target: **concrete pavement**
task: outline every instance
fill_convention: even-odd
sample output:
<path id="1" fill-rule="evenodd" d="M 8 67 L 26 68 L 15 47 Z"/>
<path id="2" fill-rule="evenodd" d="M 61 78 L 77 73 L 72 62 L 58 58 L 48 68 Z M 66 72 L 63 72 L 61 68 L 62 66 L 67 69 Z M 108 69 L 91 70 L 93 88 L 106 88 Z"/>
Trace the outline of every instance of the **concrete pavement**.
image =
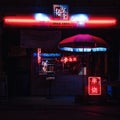
<path id="1" fill-rule="evenodd" d="M 105 120 L 103 119 L 110 120 L 119 120 L 120 118 L 120 105 L 113 104 L 109 105 L 109 104 L 104 105 L 94 104 L 85 105 L 78 103 L 80 104 L 75 104 L 74 97 L 72 96 L 61 96 L 57 97 L 50 98 L 40 97 L 18 97 L 12 98 L 5 102 L 1 102 L 0 107 L 0 120 L 81 120 L 93 120 L 91 119 L 98 120 Z"/>

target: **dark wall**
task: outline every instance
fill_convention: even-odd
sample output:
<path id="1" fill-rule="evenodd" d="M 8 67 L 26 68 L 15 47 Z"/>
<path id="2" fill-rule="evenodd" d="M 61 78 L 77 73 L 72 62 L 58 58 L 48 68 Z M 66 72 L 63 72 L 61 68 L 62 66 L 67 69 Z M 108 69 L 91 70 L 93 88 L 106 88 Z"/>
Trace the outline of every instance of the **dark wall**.
<path id="1" fill-rule="evenodd" d="M 28 64 L 26 59 L 28 58 L 24 57 L 12 57 L 14 58 L 10 57 L 12 58 L 8 58 L 7 66 L 8 74 L 8 90 L 9 90 L 8 92 L 10 96 L 20 96 L 29 95 L 29 71 L 27 67 L 28 67 L 27 63 Z"/>
<path id="2" fill-rule="evenodd" d="M 0 29 L 0 75 L 2 71 L 2 29 Z"/>
<path id="3" fill-rule="evenodd" d="M 7 75 L 8 85 L 8 96 L 24 96 L 29 95 L 29 84 L 30 80 L 29 75 L 29 65 L 30 67 L 29 58 L 29 51 L 28 49 L 20 48 L 19 45 L 19 41 L 20 37 L 19 35 L 19 31 L 14 29 L 4 29 L 3 36 L 2 34 L 3 42 L 3 65 L 4 71 L 5 71 Z"/>
<path id="4" fill-rule="evenodd" d="M 53 95 L 57 96 L 72 95 L 70 96 L 74 95 L 72 96 L 78 95 L 82 95 L 83 93 L 83 81 L 86 81 L 87 78 L 85 77 L 83 78 L 82 76 L 78 75 L 68 75 L 60 74 L 61 73 L 55 75 L 55 80 L 46 80 L 46 77 L 44 76 L 40 76 L 35 79 L 32 79 L 31 92 L 32 95 L 36 95 L 39 96 L 37 95 L 45 96 L 49 96 L 49 94 L 55 96 Z"/>

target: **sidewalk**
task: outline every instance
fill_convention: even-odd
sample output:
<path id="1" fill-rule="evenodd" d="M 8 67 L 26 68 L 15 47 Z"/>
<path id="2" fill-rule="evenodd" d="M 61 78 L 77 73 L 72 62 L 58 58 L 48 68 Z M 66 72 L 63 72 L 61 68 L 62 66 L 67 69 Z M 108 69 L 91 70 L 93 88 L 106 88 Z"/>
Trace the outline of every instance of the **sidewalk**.
<path id="1" fill-rule="evenodd" d="M 1 104 L 21 105 L 107 105 L 107 106 L 114 105 L 120 105 L 120 102 L 118 100 L 112 99 L 101 102 L 100 102 L 96 100 L 87 100 L 87 103 L 85 104 L 85 100 L 84 102 L 83 98 L 79 98 L 79 95 L 78 98 L 74 96 L 52 96 L 48 97 L 34 96 L 28 96 L 26 97 L 14 97 L 8 98 L 6 97 L 0 98 L 0 104 L 3 105 Z"/>
<path id="2" fill-rule="evenodd" d="M 8 102 L 10 104 L 26 105 L 74 105 L 75 103 L 74 96 L 59 96 L 47 97 L 43 97 L 36 96 L 32 97 L 16 97 L 10 98 L 7 100 L 8 99 L 4 100 L 5 99 L 1 100 L 1 104 L 2 102 L 3 104 Z"/>
<path id="3" fill-rule="evenodd" d="M 8 119 L 15 120 L 76 120 L 74 119 L 78 120 L 82 119 L 83 120 L 93 120 L 91 119 L 100 120 L 119 120 L 120 116 L 120 108 L 119 106 L 97 105 L 93 104 L 91 105 L 87 105 L 75 104 L 74 101 L 74 97 L 72 96 L 59 96 L 51 98 L 39 97 L 17 97 L 9 99 L 8 104 L 1 104 L 0 107 L 0 118 L 2 118 L 2 120 L 10 120 Z"/>

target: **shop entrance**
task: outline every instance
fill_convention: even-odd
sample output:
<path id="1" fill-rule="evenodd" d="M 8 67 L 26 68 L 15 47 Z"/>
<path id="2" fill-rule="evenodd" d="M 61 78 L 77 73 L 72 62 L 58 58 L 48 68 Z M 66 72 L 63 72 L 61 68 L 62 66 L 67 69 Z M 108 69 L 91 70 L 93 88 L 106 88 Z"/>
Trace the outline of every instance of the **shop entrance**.
<path id="1" fill-rule="evenodd" d="M 104 65 L 106 61 L 100 58 L 104 58 L 104 53 L 85 53 L 65 52 L 58 49 L 58 45 L 59 43 L 65 36 L 66 31 L 62 30 L 49 30 L 51 31 L 41 30 L 20 29 L 18 30 L 14 29 L 6 30 L 6 31 L 5 35 L 9 33 L 9 37 L 5 36 L 4 36 L 6 41 L 8 45 L 8 51 L 3 51 L 9 56 L 7 57 L 5 56 L 7 71 L 8 72 L 9 86 L 10 92 L 9 90 L 9 95 L 16 96 L 16 95 L 21 96 L 27 95 L 40 96 L 47 96 L 51 95 L 56 96 L 61 96 L 68 95 L 73 96 L 84 95 L 83 84 L 87 85 L 87 81 L 88 75 L 103 75 L 106 71 Z M 12 42 L 7 42 L 10 37 L 12 38 Z M 98 69 L 97 64 L 100 64 L 99 68 Z M 70 33 L 67 37 L 71 36 Z M 13 70 L 12 71 L 9 69 L 13 68 Z M 79 32 L 74 32 L 74 34 L 75 34 Z M 16 33 L 16 36 L 14 36 L 14 33 Z"/>
<path id="2" fill-rule="evenodd" d="M 21 47 L 26 48 L 30 48 L 31 50 L 31 95 L 49 96 L 50 95 L 56 96 L 63 95 L 61 96 L 68 95 L 75 96 L 87 94 L 87 89 L 84 91 L 85 88 L 87 88 L 87 83 L 88 76 L 101 76 L 104 78 L 106 74 L 107 70 L 106 61 L 105 57 L 106 53 L 101 51 L 99 53 L 95 52 L 87 52 L 89 51 L 81 52 L 61 51 L 58 47 L 59 42 L 61 41 L 62 35 L 60 31 L 37 31 L 37 32 L 33 30 L 31 31 L 27 30 L 23 30 L 21 35 L 22 35 L 21 43 Z M 55 37 L 55 36 L 52 38 L 51 34 L 55 35 L 53 34 L 57 33 L 56 38 Z M 50 34 L 51 38 L 47 37 L 45 36 L 49 36 Z M 101 58 L 105 58 L 103 59 L 101 61 Z M 55 39 L 55 42 L 52 40 Z M 33 45 L 32 47 L 32 43 L 34 43 Z"/>

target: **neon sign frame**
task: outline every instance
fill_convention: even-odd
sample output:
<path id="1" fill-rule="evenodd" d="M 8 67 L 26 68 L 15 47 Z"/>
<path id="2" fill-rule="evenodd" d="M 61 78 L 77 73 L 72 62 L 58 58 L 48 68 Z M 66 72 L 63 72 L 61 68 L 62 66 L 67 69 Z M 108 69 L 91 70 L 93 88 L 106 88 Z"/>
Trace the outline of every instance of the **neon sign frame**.
<path id="1" fill-rule="evenodd" d="M 102 94 L 101 91 L 101 77 L 95 76 L 97 77 L 91 76 L 89 77 L 88 78 L 88 94 L 91 95 L 101 95 Z"/>

